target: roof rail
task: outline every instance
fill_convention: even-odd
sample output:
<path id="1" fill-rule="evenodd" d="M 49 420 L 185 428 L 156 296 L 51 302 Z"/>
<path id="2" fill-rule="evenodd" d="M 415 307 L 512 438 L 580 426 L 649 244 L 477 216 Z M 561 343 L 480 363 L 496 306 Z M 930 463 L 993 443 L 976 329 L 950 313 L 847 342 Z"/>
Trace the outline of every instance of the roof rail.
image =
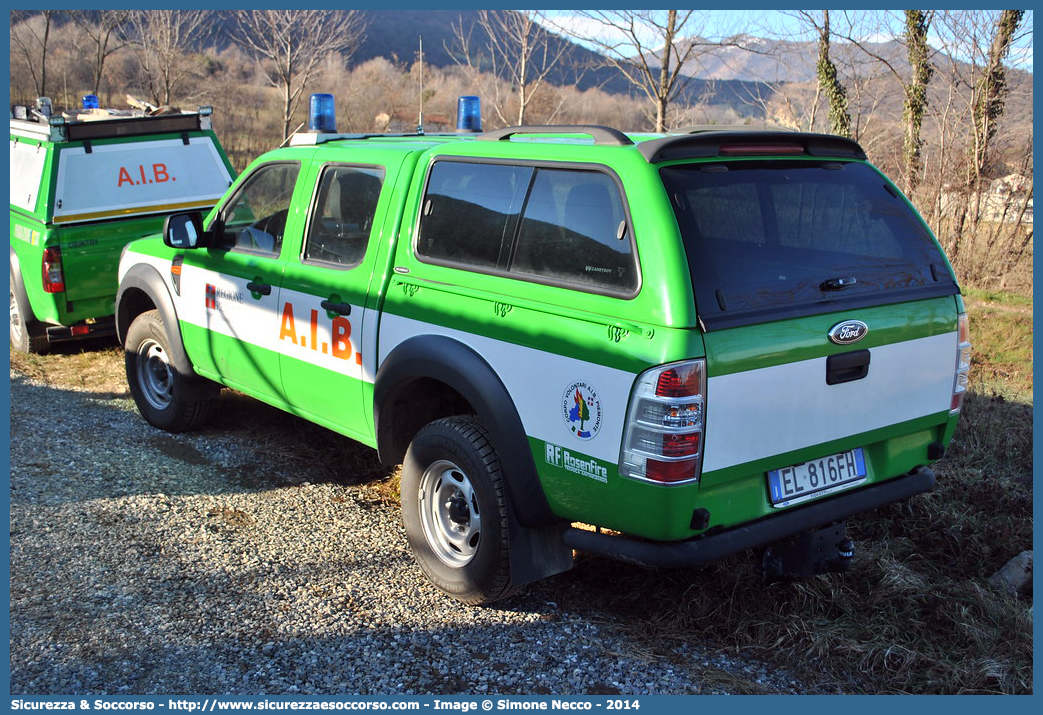
<path id="1" fill-rule="evenodd" d="M 184 133 L 210 129 L 212 108 L 208 106 L 193 112 L 183 112 L 153 115 L 93 115 L 85 121 L 77 116 L 52 115 L 46 123 L 12 119 L 10 125 L 12 134 L 57 142 L 87 140 L 165 133 Z"/>
<path id="2" fill-rule="evenodd" d="M 746 146 L 753 150 L 759 145 L 800 147 L 802 153 L 813 156 L 847 157 L 865 160 L 867 156 L 861 146 L 854 140 L 834 135 L 806 133 L 787 130 L 754 131 L 744 130 L 708 131 L 691 134 L 677 134 L 641 142 L 637 148 L 649 163 L 658 163 L 677 159 L 706 158 L 722 155 L 722 147 L 734 149 Z M 774 153 L 766 149 L 765 154 Z"/>
<path id="3" fill-rule="evenodd" d="M 478 140 L 489 141 L 509 141 L 512 136 L 520 134 L 585 134 L 591 136 L 596 144 L 622 146 L 626 146 L 634 144 L 628 136 L 613 128 L 597 125 L 527 125 L 506 128 L 483 133 L 477 137 Z"/>

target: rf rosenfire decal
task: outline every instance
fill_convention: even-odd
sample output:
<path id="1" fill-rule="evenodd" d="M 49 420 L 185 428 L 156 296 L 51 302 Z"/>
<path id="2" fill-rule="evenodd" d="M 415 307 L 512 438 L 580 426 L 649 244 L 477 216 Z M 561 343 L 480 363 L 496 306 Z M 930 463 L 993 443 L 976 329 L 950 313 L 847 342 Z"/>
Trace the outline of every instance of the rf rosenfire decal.
<path id="1" fill-rule="evenodd" d="M 602 419 L 602 406 L 595 389 L 590 385 L 584 382 L 574 382 L 564 391 L 562 399 L 562 412 L 565 420 L 574 435 L 583 440 L 589 440 L 596 436 L 601 427 Z"/>

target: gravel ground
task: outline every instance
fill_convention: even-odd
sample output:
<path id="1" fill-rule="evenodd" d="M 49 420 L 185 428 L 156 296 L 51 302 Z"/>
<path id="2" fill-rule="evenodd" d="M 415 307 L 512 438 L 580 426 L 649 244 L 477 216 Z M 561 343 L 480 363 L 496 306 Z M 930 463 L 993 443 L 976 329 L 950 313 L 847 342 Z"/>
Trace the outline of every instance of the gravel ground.
<path id="1" fill-rule="evenodd" d="M 293 426 L 289 421 L 284 442 L 222 425 L 190 435 L 170 435 L 148 427 L 126 396 L 59 389 L 11 372 L 11 695 L 78 694 L 136 695 L 437 694 L 674 694 L 744 692 L 787 693 L 808 691 L 792 677 L 737 655 L 702 651 L 696 637 L 649 645 L 637 641 L 615 613 L 575 612 L 568 604 L 583 602 L 584 577 L 575 570 L 553 578 L 556 589 L 537 584 L 494 607 L 466 607 L 441 595 L 427 582 L 411 558 L 396 506 L 368 485 L 334 480 L 311 484 L 303 479 L 324 470 L 279 455 L 292 452 Z M 562 606 L 547 597 L 566 591 L 575 595 Z M 245 410 L 268 408 L 240 397 Z"/>

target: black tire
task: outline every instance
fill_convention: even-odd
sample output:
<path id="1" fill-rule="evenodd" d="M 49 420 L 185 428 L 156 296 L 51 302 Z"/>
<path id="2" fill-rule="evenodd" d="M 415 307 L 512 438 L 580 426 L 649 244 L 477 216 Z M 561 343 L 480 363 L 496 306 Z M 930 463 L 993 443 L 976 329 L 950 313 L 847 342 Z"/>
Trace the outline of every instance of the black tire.
<path id="1" fill-rule="evenodd" d="M 169 361 L 169 341 L 158 309 L 140 314 L 131 324 L 124 343 L 126 376 L 131 393 L 143 417 L 153 426 L 172 432 L 184 432 L 200 426 L 210 414 L 213 400 L 186 395 L 187 377 L 180 374 Z"/>
<path id="2" fill-rule="evenodd" d="M 482 605 L 504 598 L 515 591 L 510 579 L 507 496 L 499 460 L 485 429 L 475 417 L 457 416 L 438 420 L 425 426 L 411 442 L 404 461 L 401 486 L 403 521 L 411 549 L 421 568 L 435 586 L 451 597 L 468 605 Z"/>
<path id="3" fill-rule="evenodd" d="M 20 294 L 13 270 L 10 275 L 10 343 L 13 348 L 24 353 L 44 354 L 50 351 L 51 345 L 46 335 L 45 327 L 36 320 L 31 308 Z"/>

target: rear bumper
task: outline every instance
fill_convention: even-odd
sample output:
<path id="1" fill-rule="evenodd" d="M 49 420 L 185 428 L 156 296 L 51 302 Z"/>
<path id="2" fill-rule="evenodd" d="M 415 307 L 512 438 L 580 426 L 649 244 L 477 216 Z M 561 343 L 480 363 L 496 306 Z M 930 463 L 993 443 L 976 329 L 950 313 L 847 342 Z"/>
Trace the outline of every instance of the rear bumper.
<path id="1" fill-rule="evenodd" d="M 60 325 L 47 325 L 46 334 L 49 342 L 55 343 L 91 337 L 114 336 L 116 332 L 116 326 L 114 316 L 106 316 L 91 323 L 81 322 L 70 326 Z"/>
<path id="2" fill-rule="evenodd" d="M 932 489 L 937 481 L 934 472 L 926 467 L 919 467 L 908 474 L 853 492 L 843 494 L 805 506 L 787 510 L 763 519 L 716 534 L 679 542 L 649 542 L 592 532 L 570 527 L 564 534 L 565 543 L 573 549 L 602 555 L 628 562 L 651 567 L 685 567 L 700 566 L 733 553 L 766 545 L 792 535 L 845 519 L 856 514 L 905 499 Z"/>

